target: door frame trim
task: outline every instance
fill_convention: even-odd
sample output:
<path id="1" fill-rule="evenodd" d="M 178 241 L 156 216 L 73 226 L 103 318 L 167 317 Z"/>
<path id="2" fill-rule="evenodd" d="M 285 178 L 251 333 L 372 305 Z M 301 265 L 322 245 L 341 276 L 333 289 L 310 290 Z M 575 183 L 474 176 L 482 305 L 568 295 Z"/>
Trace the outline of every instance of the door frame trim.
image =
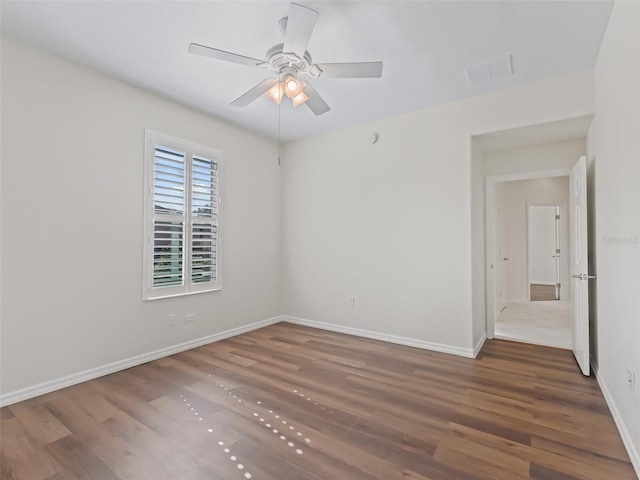
<path id="1" fill-rule="evenodd" d="M 495 332 L 496 309 L 495 288 L 495 278 L 493 266 L 496 264 L 495 253 L 495 217 L 494 213 L 495 203 L 495 185 L 499 183 L 521 180 L 567 176 L 571 175 L 571 168 L 562 168 L 498 175 L 485 177 L 485 257 L 486 261 L 485 266 L 486 298 L 486 335 L 488 339 L 494 338 Z"/>

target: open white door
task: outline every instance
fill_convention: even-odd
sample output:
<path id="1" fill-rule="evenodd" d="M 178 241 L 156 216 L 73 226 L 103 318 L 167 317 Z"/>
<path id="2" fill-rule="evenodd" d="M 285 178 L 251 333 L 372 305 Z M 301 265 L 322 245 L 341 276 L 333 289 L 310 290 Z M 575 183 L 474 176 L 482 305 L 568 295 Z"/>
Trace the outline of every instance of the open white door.
<path id="1" fill-rule="evenodd" d="M 589 311 L 588 282 L 589 278 L 594 278 L 588 275 L 588 249 L 586 171 L 586 157 L 579 158 L 571 172 L 570 191 L 570 214 L 571 274 L 573 351 L 578 364 L 583 374 L 587 376 L 590 374 L 589 353 Z"/>
<path id="2" fill-rule="evenodd" d="M 506 256 L 506 230 L 504 214 L 502 204 L 496 209 L 495 224 L 496 229 L 495 238 L 496 250 L 495 254 L 496 276 L 495 280 L 496 310 L 495 314 L 497 318 L 506 306 L 506 261 L 509 259 Z"/>

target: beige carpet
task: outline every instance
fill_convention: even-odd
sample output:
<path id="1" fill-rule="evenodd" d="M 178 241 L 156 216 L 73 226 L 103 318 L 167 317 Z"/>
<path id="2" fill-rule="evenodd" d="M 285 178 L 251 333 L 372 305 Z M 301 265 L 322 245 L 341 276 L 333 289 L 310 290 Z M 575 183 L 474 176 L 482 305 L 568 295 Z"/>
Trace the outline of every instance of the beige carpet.
<path id="1" fill-rule="evenodd" d="M 572 345 L 571 318 L 571 302 L 553 301 L 537 301 L 535 302 L 508 303 L 505 309 L 500 313 L 495 325 L 495 334 L 496 338 L 508 339 L 561 348 L 571 349 Z"/>

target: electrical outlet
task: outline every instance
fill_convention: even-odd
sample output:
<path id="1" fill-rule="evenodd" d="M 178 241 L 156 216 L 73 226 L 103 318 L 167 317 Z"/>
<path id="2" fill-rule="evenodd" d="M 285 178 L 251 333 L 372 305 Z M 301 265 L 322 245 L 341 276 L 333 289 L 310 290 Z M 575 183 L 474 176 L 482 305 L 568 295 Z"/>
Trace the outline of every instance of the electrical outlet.
<path id="1" fill-rule="evenodd" d="M 627 368 L 627 385 L 630 390 L 635 393 L 635 388 L 636 384 L 635 382 L 636 378 L 635 371 L 630 368 Z"/>
<path id="2" fill-rule="evenodd" d="M 354 306 L 355 304 L 355 298 L 354 296 L 350 296 L 349 295 L 348 300 L 349 305 Z"/>
<path id="3" fill-rule="evenodd" d="M 174 327 L 176 324 L 176 314 L 169 314 L 168 317 L 168 326 L 170 327 Z"/>
<path id="4" fill-rule="evenodd" d="M 195 313 L 185 314 L 185 323 L 187 323 L 195 321 L 196 317 Z"/>

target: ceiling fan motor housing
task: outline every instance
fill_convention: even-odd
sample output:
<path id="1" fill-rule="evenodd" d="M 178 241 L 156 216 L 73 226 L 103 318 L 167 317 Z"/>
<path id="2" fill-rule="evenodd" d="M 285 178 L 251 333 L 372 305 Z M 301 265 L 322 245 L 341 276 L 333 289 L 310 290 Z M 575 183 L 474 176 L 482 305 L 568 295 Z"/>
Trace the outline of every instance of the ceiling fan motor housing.
<path id="1" fill-rule="evenodd" d="M 283 73 L 283 69 L 288 68 L 294 69 L 296 74 L 299 72 L 308 74 L 313 77 L 319 76 L 320 71 L 312 62 L 311 56 L 307 50 L 302 58 L 294 53 L 284 52 L 283 49 L 284 43 L 273 45 L 266 53 L 265 58 L 268 68 L 279 73 Z M 319 71 L 317 75 L 312 74 L 317 70 Z"/>

